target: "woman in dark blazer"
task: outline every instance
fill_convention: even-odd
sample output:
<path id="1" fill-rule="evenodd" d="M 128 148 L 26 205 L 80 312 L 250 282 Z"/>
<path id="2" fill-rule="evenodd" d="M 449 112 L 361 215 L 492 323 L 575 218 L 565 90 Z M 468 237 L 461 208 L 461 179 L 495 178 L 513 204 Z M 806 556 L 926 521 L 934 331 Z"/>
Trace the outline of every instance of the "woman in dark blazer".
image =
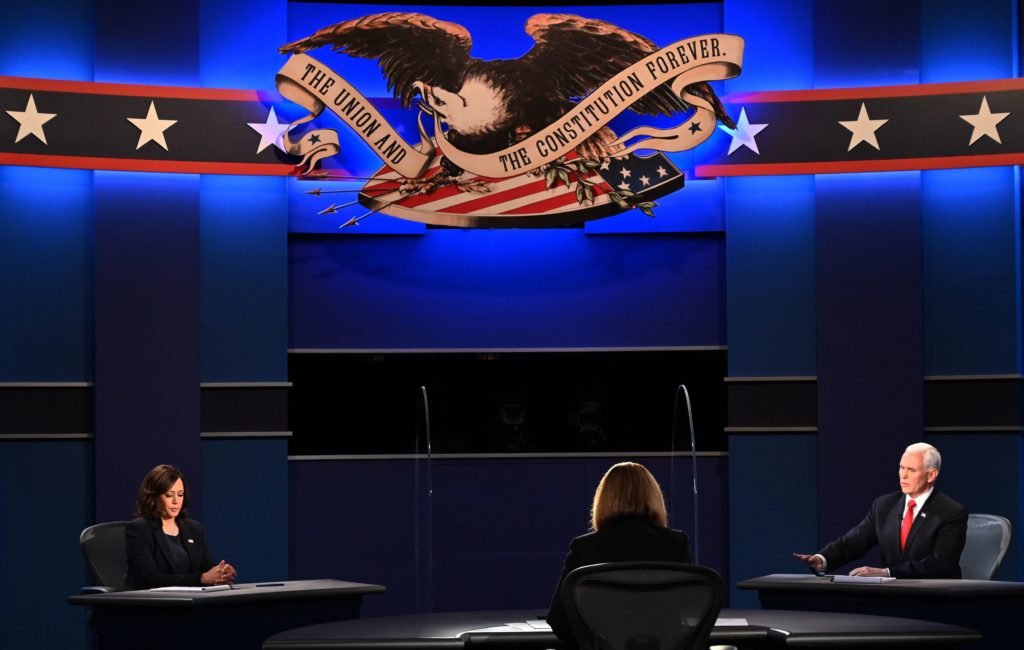
<path id="1" fill-rule="evenodd" d="M 692 559 L 688 537 L 685 533 L 667 528 L 667 515 L 662 491 L 654 478 L 643 465 L 627 462 L 617 464 L 609 469 L 599 483 L 593 501 L 591 522 L 592 532 L 576 538 L 571 542 L 558 585 L 552 598 L 547 620 L 555 634 L 569 647 L 577 647 L 577 642 L 561 602 L 560 593 L 562 581 L 571 571 L 581 566 L 609 562 L 636 561 L 665 561 L 690 563 Z"/>
<path id="2" fill-rule="evenodd" d="M 202 527 L 198 522 L 185 518 L 188 499 L 183 476 L 177 468 L 169 465 L 158 465 L 147 474 L 140 487 L 134 519 L 126 529 L 127 581 L 128 589 L 143 589 L 168 586 L 193 586 L 231 584 L 237 575 L 234 567 L 222 560 L 215 565 Z"/>

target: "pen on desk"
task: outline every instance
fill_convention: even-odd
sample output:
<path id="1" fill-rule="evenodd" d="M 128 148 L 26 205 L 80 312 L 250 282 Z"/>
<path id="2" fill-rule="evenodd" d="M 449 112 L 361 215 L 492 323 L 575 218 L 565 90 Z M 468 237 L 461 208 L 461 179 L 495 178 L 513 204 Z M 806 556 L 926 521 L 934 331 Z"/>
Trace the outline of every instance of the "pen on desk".
<path id="1" fill-rule="evenodd" d="M 273 582 L 269 583 L 258 583 L 254 586 L 259 587 L 267 587 L 280 586 L 284 586 L 284 582 Z"/>

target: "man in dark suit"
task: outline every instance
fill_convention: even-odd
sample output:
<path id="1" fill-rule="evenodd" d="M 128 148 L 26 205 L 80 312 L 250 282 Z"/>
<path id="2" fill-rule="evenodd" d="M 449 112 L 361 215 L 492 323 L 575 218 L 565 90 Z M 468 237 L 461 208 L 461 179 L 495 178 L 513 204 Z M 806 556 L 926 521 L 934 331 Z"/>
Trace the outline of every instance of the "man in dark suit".
<path id="1" fill-rule="evenodd" d="M 968 514 L 961 504 L 935 489 L 935 482 L 941 466 L 941 456 L 934 447 L 925 443 L 916 443 L 907 448 L 900 461 L 899 472 L 901 491 L 876 498 L 863 522 L 813 555 L 794 553 L 795 557 L 806 563 L 818 574 L 860 558 L 876 545 L 880 548 L 883 567 L 862 566 L 850 572 L 850 576 L 912 578 L 961 578 L 959 560 L 965 544 Z"/>

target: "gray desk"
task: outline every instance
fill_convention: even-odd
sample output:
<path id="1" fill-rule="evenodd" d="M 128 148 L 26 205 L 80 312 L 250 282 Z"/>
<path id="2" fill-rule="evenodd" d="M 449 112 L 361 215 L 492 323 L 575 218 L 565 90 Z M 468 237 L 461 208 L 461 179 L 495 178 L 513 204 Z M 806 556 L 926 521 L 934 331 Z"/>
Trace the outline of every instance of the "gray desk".
<path id="1" fill-rule="evenodd" d="M 763 609 L 776 609 L 858 613 L 897 616 L 949 623 L 979 630 L 984 636 L 984 648 L 1002 648 L 1021 647 L 1019 617 L 1024 608 L 1024 583 L 974 580 L 921 580 L 901 579 L 878 584 L 835 583 L 828 577 L 819 577 L 808 574 L 773 574 L 737 583 L 737 588 L 757 590 Z"/>
<path id="2" fill-rule="evenodd" d="M 363 595 L 385 592 L 383 586 L 332 580 L 303 580 L 286 582 L 279 586 L 238 585 L 237 589 L 207 592 L 171 592 L 146 590 L 70 596 L 67 601 L 74 605 L 85 605 L 94 607 L 94 626 L 99 647 L 108 650 L 136 648 L 179 650 L 217 647 L 247 650 L 260 648 L 265 639 L 275 633 L 299 626 L 358 617 Z"/>
<path id="3" fill-rule="evenodd" d="M 519 631 L 514 624 L 539 619 L 547 612 L 538 610 L 453 613 L 375 618 L 329 623 L 291 630 L 274 635 L 263 644 L 264 650 L 508 650 L 537 650 L 562 647 L 550 631 Z M 971 645 L 982 637 L 973 630 L 941 623 L 895 618 L 847 614 L 752 610 L 723 610 L 719 618 L 745 618 L 748 626 L 715 627 L 710 643 L 736 645 L 742 648 L 949 648 Z"/>

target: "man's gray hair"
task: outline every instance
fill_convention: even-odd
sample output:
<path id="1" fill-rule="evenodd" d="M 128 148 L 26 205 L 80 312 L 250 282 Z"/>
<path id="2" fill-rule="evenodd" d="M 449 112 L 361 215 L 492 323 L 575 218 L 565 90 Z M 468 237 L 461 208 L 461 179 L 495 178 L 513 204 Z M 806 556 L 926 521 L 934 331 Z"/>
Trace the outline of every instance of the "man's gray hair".
<path id="1" fill-rule="evenodd" d="M 904 452 L 913 453 L 919 453 L 923 455 L 924 466 L 926 470 L 941 470 L 941 456 L 938 450 L 933 446 L 924 442 L 920 442 L 909 445 Z"/>

